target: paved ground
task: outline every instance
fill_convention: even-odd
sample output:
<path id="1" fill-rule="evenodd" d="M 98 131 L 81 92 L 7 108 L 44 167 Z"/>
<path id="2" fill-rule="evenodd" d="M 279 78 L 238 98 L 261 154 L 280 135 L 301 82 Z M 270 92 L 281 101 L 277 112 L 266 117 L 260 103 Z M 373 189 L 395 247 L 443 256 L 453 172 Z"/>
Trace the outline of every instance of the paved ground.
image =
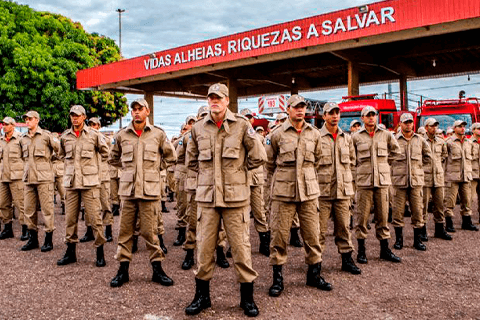
<path id="1" fill-rule="evenodd" d="M 335 287 L 332 292 L 324 292 L 305 286 L 306 267 L 303 256 L 303 249 L 289 247 L 289 263 L 284 267 L 285 291 L 279 298 L 268 297 L 268 290 L 272 280 L 268 259 L 258 253 L 258 234 L 251 228 L 254 268 L 261 274 L 255 283 L 255 299 L 260 311 L 259 319 L 480 319 L 480 248 L 480 232 L 459 231 L 460 221 L 457 208 L 455 222 L 457 229 L 452 242 L 430 238 L 427 252 L 418 252 L 412 248 L 413 234 L 411 227 L 405 229 L 405 248 L 397 253 L 404 260 L 400 265 L 379 261 L 379 246 L 371 231 L 367 244 L 368 265 L 362 267 L 363 275 L 353 276 L 340 271 L 341 262 L 330 233 L 324 258 L 322 274 Z M 110 288 L 109 282 L 116 273 L 119 264 L 113 259 L 116 247 L 113 242 L 106 245 L 107 267 L 97 269 L 94 264 L 95 252 L 91 243 L 77 245 L 78 262 L 73 265 L 58 267 L 55 262 L 63 255 L 65 246 L 62 242 L 65 221 L 64 216 L 56 215 L 57 230 L 54 234 L 54 250 L 44 254 L 38 250 L 27 252 L 18 251 L 22 244 L 18 239 L 0 240 L 0 319 L 244 319 L 243 311 L 239 307 L 239 289 L 233 267 L 225 270 L 217 268 L 211 284 L 212 308 L 194 317 L 185 316 L 184 309 L 194 297 L 194 271 L 183 271 L 180 267 L 185 251 L 172 245 L 176 235 L 173 230 L 175 221 L 173 203 L 169 203 L 170 213 L 165 215 L 167 258 L 163 265 L 166 272 L 176 281 L 173 287 L 163 287 L 150 281 L 151 269 L 143 240 L 139 241 L 139 249 L 130 267 L 130 282 L 119 288 Z M 19 236 L 19 225 L 14 221 L 15 235 Z M 433 222 L 428 225 L 429 234 L 433 236 Z M 119 219 L 115 217 L 115 236 L 117 231 Z M 79 229 L 82 236 L 85 228 L 82 223 Z M 478 214 L 474 214 L 474 221 L 478 223 Z"/>

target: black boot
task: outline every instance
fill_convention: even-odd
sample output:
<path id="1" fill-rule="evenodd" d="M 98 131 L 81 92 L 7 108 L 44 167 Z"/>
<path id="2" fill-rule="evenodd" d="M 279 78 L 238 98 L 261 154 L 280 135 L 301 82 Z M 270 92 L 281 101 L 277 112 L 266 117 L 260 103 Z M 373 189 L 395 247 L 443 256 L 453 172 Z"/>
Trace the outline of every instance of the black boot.
<path id="1" fill-rule="evenodd" d="M 259 237 L 260 241 L 259 252 L 260 253 L 267 257 L 269 257 L 270 253 L 270 248 L 269 250 L 270 242 L 270 231 L 266 232 L 259 232 Z"/>
<path id="2" fill-rule="evenodd" d="M 102 245 L 96 248 L 96 266 L 98 267 L 102 267 L 106 266 L 106 262 L 104 256 L 104 246 Z"/>
<path id="3" fill-rule="evenodd" d="M 226 257 L 228 258 L 232 258 L 233 257 L 232 254 L 231 250 L 232 250 L 230 246 L 229 247 L 226 253 Z"/>
<path id="4" fill-rule="evenodd" d="M 397 262 L 397 263 L 401 262 L 401 258 L 397 257 L 389 248 L 388 245 L 388 239 L 382 239 L 384 240 L 380 240 L 380 244 L 381 248 L 380 253 L 380 259 L 387 260 L 385 261 Z"/>
<path id="5" fill-rule="evenodd" d="M 123 261 L 125 262 L 120 262 L 120 265 L 118 271 L 116 275 L 111 281 L 110 286 L 113 287 L 119 287 L 123 285 L 125 283 L 129 281 L 129 262 L 127 261 Z"/>
<path id="6" fill-rule="evenodd" d="M 112 230 L 112 225 L 107 225 L 105 228 L 105 237 L 107 242 L 111 242 L 113 241 Z"/>
<path id="7" fill-rule="evenodd" d="M 61 215 L 65 215 L 65 204 L 63 201 L 61 204 Z"/>
<path id="8" fill-rule="evenodd" d="M 411 217 L 412 214 L 411 213 L 410 206 L 406 204 L 405 206 L 404 213 L 404 217 Z"/>
<path id="9" fill-rule="evenodd" d="M 92 241 L 96 240 L 95 239 L 93 232 L 93 231 L 92 227 L 88 226 L 86 232 L 83 237 L 79 240 L 82 243 Z"/>
<path id="10" fill-rule="evenodd" d="M 456 231 L 453 225 L 453 221 L 452 217 L 445 217 L 446 223 L 446 225 L 445 230 L 450 233 L 455 233 Z"/>
<path id="11" fill-rule="evenodd" d="M 253 292 L 254 290 L 253 286 L 253 282 L 249 282 L 251 283 L 241 283 L 240 286 L 240 290 L 241 298 L 240 307 L 244 310 L 244 314 L 250 317 L 256 317 L 259 313 L 258 307 L 256 305 L 253 298 Z"/>
<path id="12" fill-rule="evenodd" d="M 151 263 L 153 271 L 152 280 L 152 281 L 160 284 L 164 286 L 170 286 L 174 284 L 173 280 L 165 274 L 160 261 L 155 261 Z"/>
<path id="13" fill-rule="evenodd" d="M 81 216 L 81 220 L 84 221 L 85 221 L 85 209 L 83 206 L 80 210 Z"/>
<path id="14" fill-rule="evenodd" d="M 394 245 L 393 248 L 397 250 L 401 250 L 403 247 L 403 228 L 401 227 L 395 227 L 395 232 L 396 240 Z"/>
<path id="15" fill-rule="evenodd" d="M 64 257 L 57 261 L 57 265 L 59 265 L 60 266 L 69 264 L 74 263 L 77 261 L 76 256 L 76 243 L 67 243 L 67 247 Z"/>
<path id="16" fill-rule="evenodd" d="M 163 236 L 160 234 L 158 234 L 159 244 L 160 242 L 160 247 L 164 253 L 166 255 L 168 252 L 168 250 L 164 243 Z"/>
<path id="17" fill-rule="evenodd" d="M 192 268 L 195 262 L 194 257 L 194 249 L 187 249 L 186 251 L 186 255 L 181 267 L 184 270 L 188 270 Z"/>
<path id="18" fill-rule="evenodd" d="M 422 243 L 421 238 L 422 229 L 420 228 L 414 228 L 414 242 L 413 247 L 416 249 L 420 251 L 426 251 L 426 247 L 425 244 Z"/>
<path id="19" fill-rule="evenodd" d="M 342 271 L 345 271 L 355 275 L 360 274 L 361 274 L 361 270 L 356 266 L 351 256 L 352 252 L 347 252 L 349 253 L 342 253 L 342 268 L 341 266 Z"/>
<path id="20" fill-rule="evenodd" d="M 22 234 L 20 238 L 21 241 L 25 241 L 28 240 L 28 230 L 27 225 L 22 225 Z"/>
<path id="21" fill-rule="evenodd" d="M 273 283 L 269 290 L 269 295 L 272 297 L 276 297 L 280 296 L 280 295 L 284 289 L 282 271 L 282 265 L 273 265 Z"/>
<path id="22" fill-rule="evenodd" d="M 393 219 L 393 208 L 391 207 L 389 207 L 388 216 L 388 223 L 392 223 Z"/>
<path id="23" fill-rule="evenodd" d="M 291 245 L 295 247 L 303 247 L 303 245 L 299 237 L 299 236 L 298 232 L 299 228 L 291 228 L 290 233 L 290 245 Z"/>
<path id="24" fill-rule="evenodd" d="M 209 286 L 209 281 L 206 281 L 195 278 L 196 286 L 195 295 L 194 299 L 190 305 L 186 307 L 185 311 L 187 315 L 195 315 L 199 313 L 203 310 L 211 307 L 210 293 Z"/>
<path id="25" fill-rule="evenodd" d="M 165 201 L 161 201 L 161 204 L 162 208 L 161 212 L 165 213 L 169 213 L 169 211 L 166 206 Z"/>
<path id="26" fill-rule="evenodd" d="M 131 238 L 133 239 L 132 248 L 132 254 L 137 252 L 138 250 L 138 236 L 135 236 L 135 235 Z"/>
<path id="27" fill-rule="evenodd" d="M 29 230 L 28 233 L 29 233 L 29 237 L 28 242 L 20 249 L 23 251 L 27 251 L 31 250 L 36 249 L 39 247 L 38 238 L 38 232 L 35 230 Z"/>
<path id="28" fill-rule="evenodd" d="M 0 240 L 2 240 L 10 238 L 14 238 L 14 236 L 12 226 L 12 222 L 10 222 L 4 225 L 4 229 L 0 234 Z"/>
<path id="29" fill-rule="evenodd" d="M 472 222 L 471 216 L 462 216 L 462 223 L 461 228 L 464 230 L 475 231 L 479 231 L 478 227 L 475 226 Z"/>
<path id="30" fill-rule="evenodd" d="M 217 265 L 222 268 L 227 268 L 230 266 L 228 261 L 226 258 L 223 250 L 224 248 L 220 246 L 217 246 L 216 253 L 217 258 L 216 261 Z"/>
<path id="31" fill-rule="evenodd" d="M 368 262 L 368 260 L 366 254 L 365 239 L 358 239 L 358 247 L 357 262 L 361 264 L 367 264 Z"/>
<path id="32" fill-rule="evenodd" d="M 420 229 L 421 231 L 420 236 L 420 240 L 423 242 L 428 242 L 427 228 L 425 223 L 424 226 Z"/>
<path id="33" fill-rule="evenodd" d="M 310 265 L 308 266 L 307 277 L 306 285 L 309 286 L 315 287 L 318 289 L 326 291 L 331 291 L 332 289 L 332 285 L 324 280 L 320 275 L 321 269 L 321 263 L 317 263 L 317 264 Z"/>
<path id="34" fill-rule="evenodd" d="M 53 250 L 53 243 L 52 239 L 53 235 L 53 232 L 47 232 L 45 235 L 44 245 L 41 248 L 41 252 L 47 252 Z"/>
<path id="35" fill-rule="evenodd" d="M 443 223 L 435 223 L 435 232 L 434 237 L 446 240 L 452 240 L 452 236 L 448 234 L 445 230 L 444 225 Z"/>
<path id="36" fill-rule="evenodd" d="M 113 216 L 119 216 L 120 214 L 120 205 L 118 204 L 113 204 L 112 207 L 112 212 Z"/>
<path id="37" fill-rule="evenodd" d="M 178 229 L 178 235 L 176 241 L 172 244 L 175 246 L 180 246 L 184 243 L 186 239 L 185 235 L 186 233 L 186 228 L 184 227 L 182 227 Z"/>

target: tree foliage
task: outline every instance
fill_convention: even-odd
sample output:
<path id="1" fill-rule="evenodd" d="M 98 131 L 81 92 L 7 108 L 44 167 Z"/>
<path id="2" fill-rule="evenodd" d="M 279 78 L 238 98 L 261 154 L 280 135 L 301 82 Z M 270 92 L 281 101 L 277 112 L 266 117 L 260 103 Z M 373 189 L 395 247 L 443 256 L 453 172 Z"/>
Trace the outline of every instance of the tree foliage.
<path id="1" fill-rule="evenodd" d="M 73 104 L 82 104 L 87 112 L 87 117 L 96 116 L 100 118 L 103 126 L 109 125 L 128 112 L 125 96 L 119 93 L 76 90 L 76 71 L 120 60 L 119 49 L 113 40 L 95 33 L 90 34 L 85 32 L 81 24 L 63 16 L 46 12 L 37 12 L 27 6 L 0 0 L 0 117 L 11 116 L 20 121 L 23 114 L 29 110 L 39 111 L 41 118 L 41 126 L 52 131 L 61 132 L 69 126 L 69 109 Z"/>

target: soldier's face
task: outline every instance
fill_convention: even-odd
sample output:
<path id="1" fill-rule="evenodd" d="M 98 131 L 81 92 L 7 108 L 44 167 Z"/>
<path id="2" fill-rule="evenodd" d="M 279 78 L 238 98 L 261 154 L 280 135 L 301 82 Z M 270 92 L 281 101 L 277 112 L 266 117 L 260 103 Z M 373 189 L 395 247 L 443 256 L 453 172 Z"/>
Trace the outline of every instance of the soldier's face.
<path id="1" fill-rule="evenodd" d="M 361 126 L 359 123 L 354 124 L 350 129 L 350 133 L 351 131 L 352 133 L 357 131 Z"/>
<path id="2" fill-rule="evenodd" d="M 409 121 L 411 120 L 404 122 L 401 123 L 401 126 L 402 132 L 409 133 L 411 133 L 413 130 L 413 121 Z"/>
<path id="3" fill-rule="evenodd" d="M 100 128 L 100 124 L 94 123 L 90 123 L 90 127 L 92 127 L 94 129 L 99 130 Z"/>
<path id="4" fill-rule="evenodd" d="M 454 128 L 454 132 L 458 135 L 464 135 L 465 133 L 465 125 L 460 125 L 462 126 L 458 126 Z"/>
<path id="5" fill-rule="evenodd" d="M 331 126 L 337 126 L 340 119 L 340 113 L 339 109 L 334 109 L 329 112 L 323 115 L 323 120 Z"/>
<path id="6" fill-rule="evenodd" d="M 85 121 L 86 117 L 84 114 L 78 115 L 74 113 L 71 113 L 70 116 L 71 121 L 73 126 L 75 127 L 79 126 Z"/>
<path id="7" fill-rule="evenodd" d="M 375 126 L 377 122 L 377 115 L 373 112 L 371 112 L 366 115 L 361 117 L 365 125 L 371 127 Z"/>
<path id="8" fill-rule="evenodd" d="M 436 134 L 436 131 L 438 127 L 438 125 L 432 125 L 434 126 L 426 125 L 425 128 L 428 134 L 432 136 Z"/>
<path id="9" fill-rule="evenodd" d="M 26 117 L 25 119 L 27 126 L 29 130 L 33 130 L 37 128 L 39 120 L 35 117 Z"/>
<path id="10" fill-rule="evenodd" d="M 287 111 L 288 114 L 291 121 L 300 121 L 304 119 L 306 111 L 306 104 L 302 103 L 300 103 L 295 106 L 296 107 L 288 106 Z"/>
<path id="11" fill-rule="evenodd" d="M 3 128 L 3 132 L 6 134 L 11 134 L 9 133 L 13 132 L 15 126 L 12 124 L 4 124 Z"/>
<path id="12" fill-rule="evenodd" d="M 131 114 L 134 122 L 137 123 L 144 123 L 146 120 L 150 113 L 150 109 L 140 105 L 137 103 L 135 103 L 132 107 Z"/>
<path id="13" fill-rule="evenodd" d="M 208 104 L 210 108 L 211 113 L 214 114 L 219 115 L 226 111 L 227 108 L 229 103 L 229 98 L 227 97 L 221 97 L 215 94 L 210 94 L 207 99 L 208 99 Z"/>

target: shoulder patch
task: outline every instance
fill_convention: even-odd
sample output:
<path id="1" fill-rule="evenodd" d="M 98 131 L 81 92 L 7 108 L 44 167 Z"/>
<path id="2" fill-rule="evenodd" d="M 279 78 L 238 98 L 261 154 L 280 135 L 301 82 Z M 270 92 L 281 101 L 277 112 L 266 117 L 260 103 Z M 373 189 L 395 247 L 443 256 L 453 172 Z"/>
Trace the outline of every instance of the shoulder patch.
<path id="1" fill-rule="evenodd" d="M 265 145 L 266 144 L 267 145 L 271 145 L 271 140 L 270 139 L 266 139 Z"/>
<path id="2" fill-rule="evenodd" d="M 183 145 L 183 141 L 181 139 L 178 143 L 178 145 Z"/>
<path id="3" fill-rule="evenodd" d="M 247 130 L 247 134 L 250 136 L 254 137 L 256 134 L 255 129 L 254 131 L 253 127 L 251 127 Z"/>

